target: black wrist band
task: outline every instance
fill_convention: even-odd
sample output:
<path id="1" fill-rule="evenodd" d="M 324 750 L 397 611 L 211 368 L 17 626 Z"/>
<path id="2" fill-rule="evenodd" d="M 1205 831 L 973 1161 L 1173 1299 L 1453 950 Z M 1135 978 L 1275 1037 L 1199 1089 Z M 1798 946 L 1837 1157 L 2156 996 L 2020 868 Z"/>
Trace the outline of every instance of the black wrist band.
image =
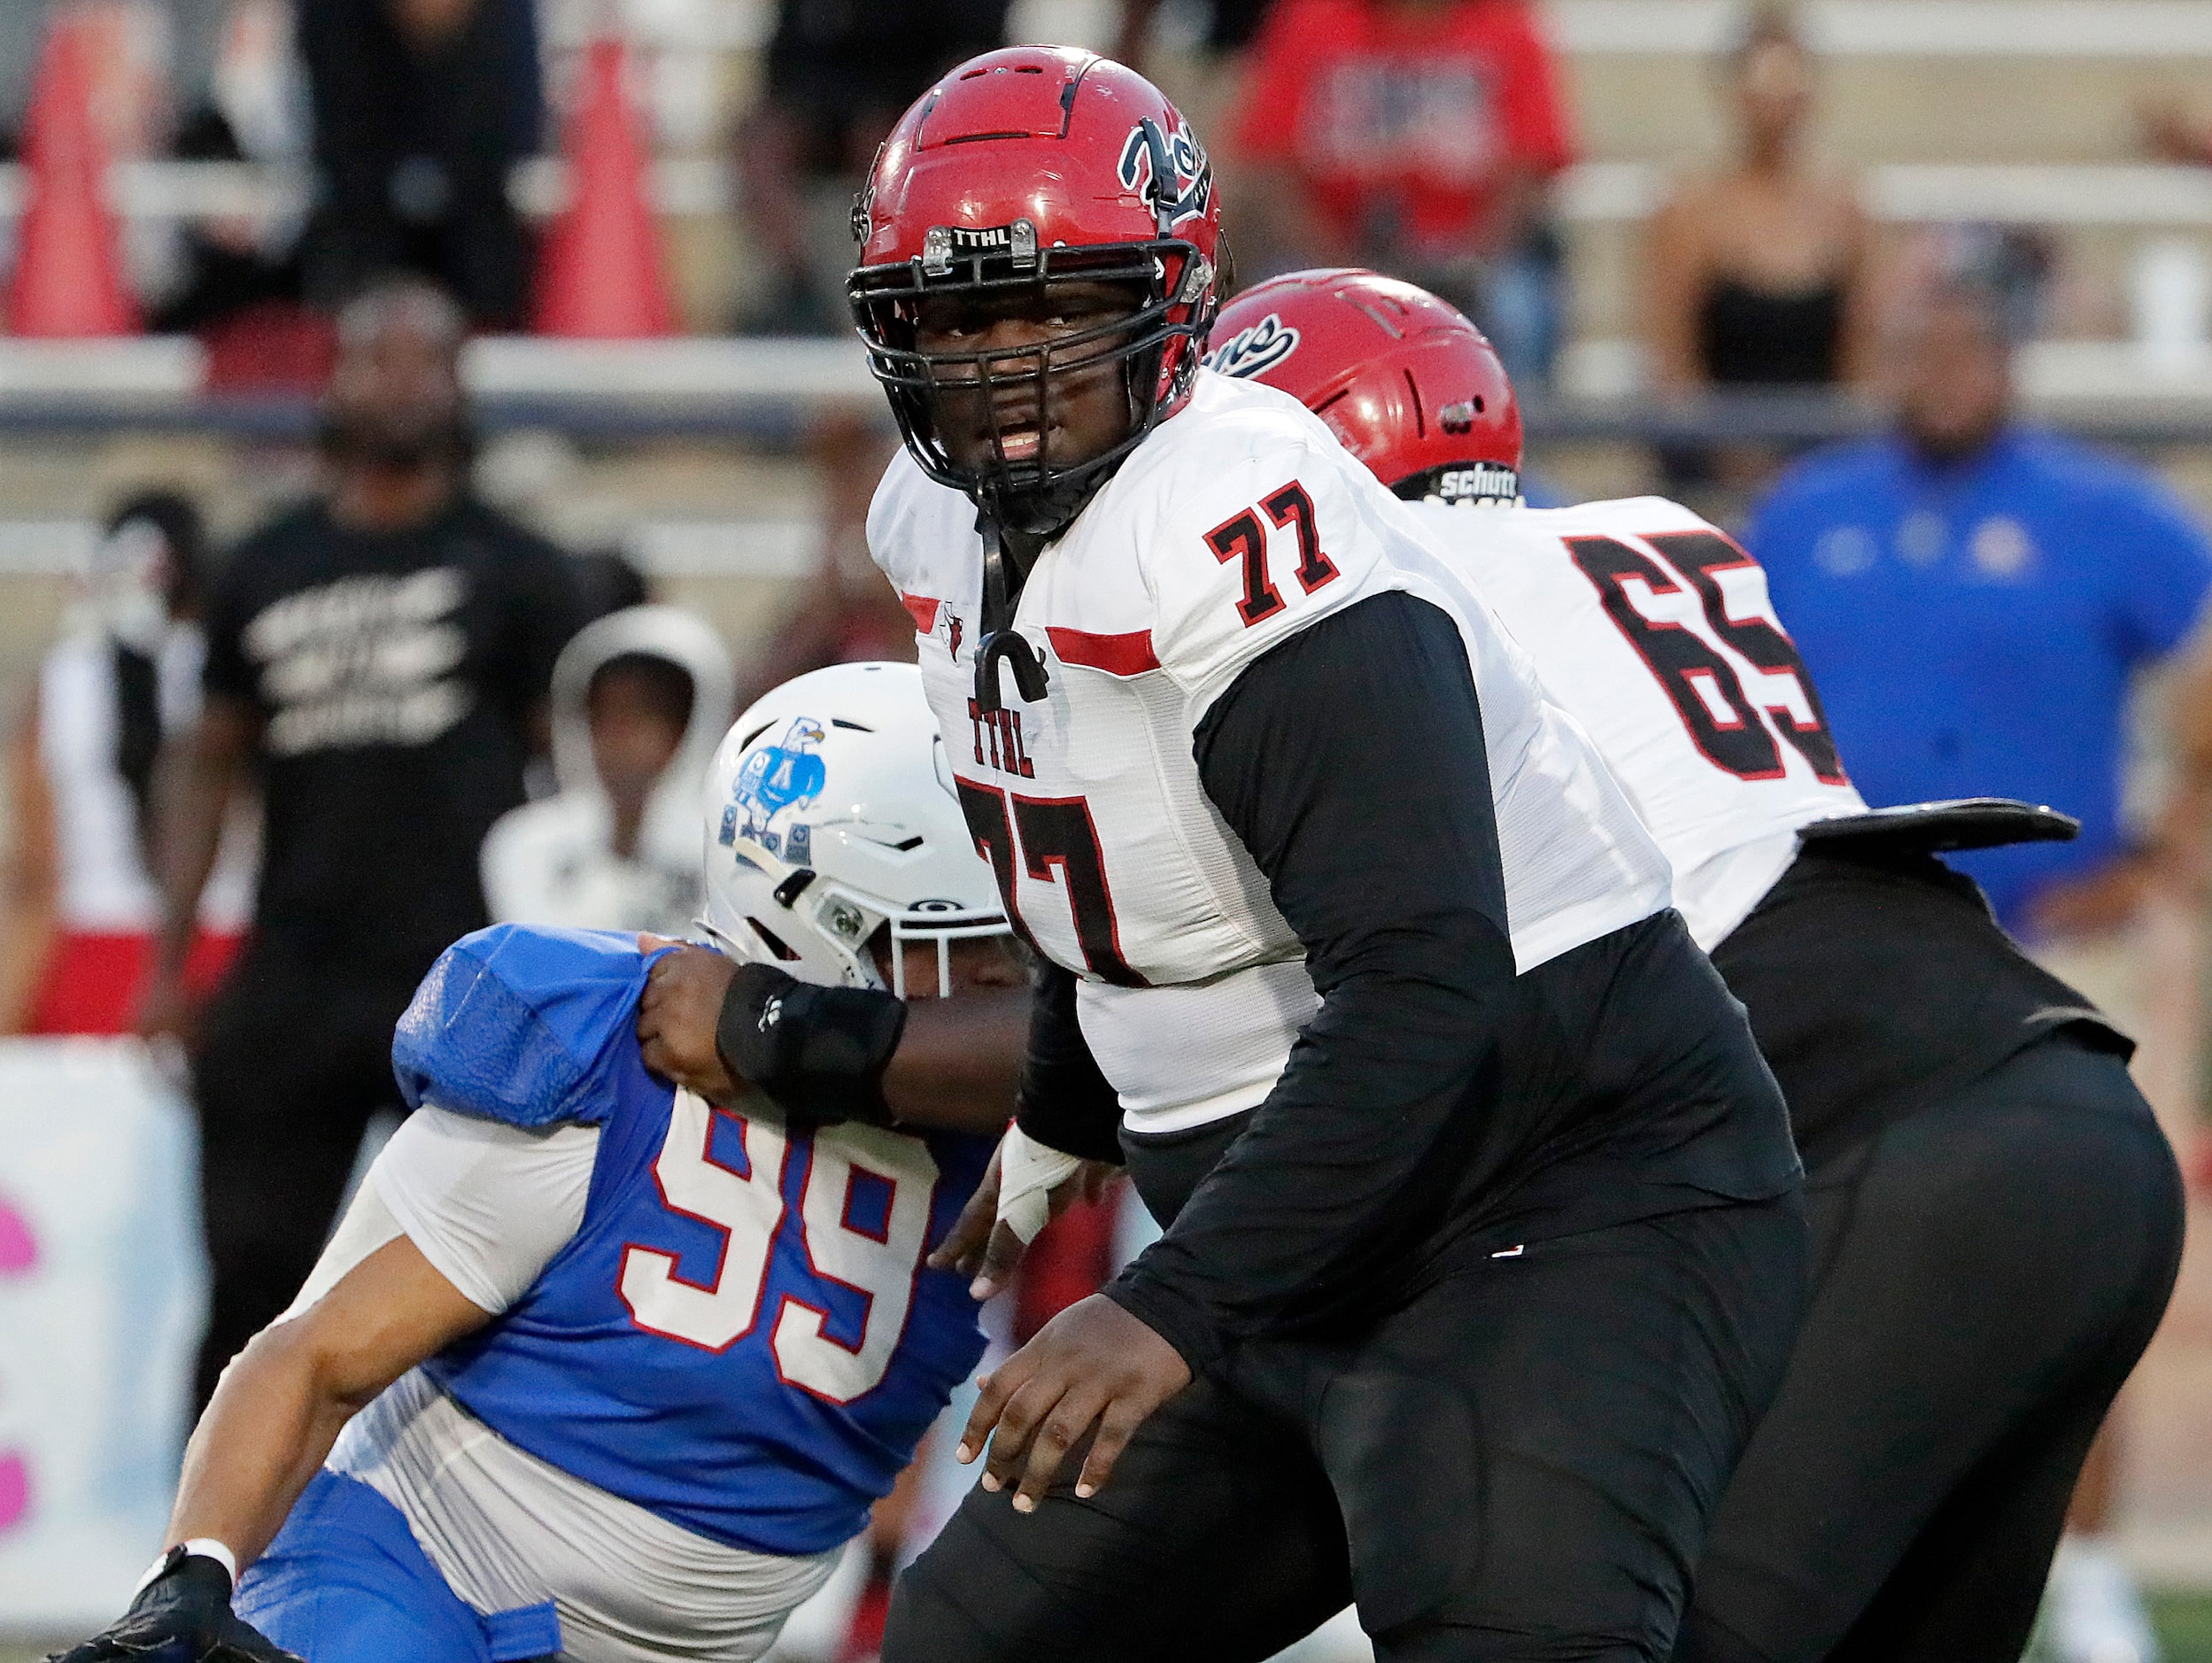
<path id="1" fill-rule="evenodd" d="M 717 1050 L 732 1074 L 754 1085 L 778 1105 L 791 1125 L 811 1127 L 852 1121 L 888 1125 L 892 1119 L 882 1094 L 882 1077 L 901 1037 L 907 1012 L 904 1002 L 882 989 L 826 987 L 800 981 L 773 966 L 749 963 L 739 966 L 724 997 L 716 1026 Z"/>

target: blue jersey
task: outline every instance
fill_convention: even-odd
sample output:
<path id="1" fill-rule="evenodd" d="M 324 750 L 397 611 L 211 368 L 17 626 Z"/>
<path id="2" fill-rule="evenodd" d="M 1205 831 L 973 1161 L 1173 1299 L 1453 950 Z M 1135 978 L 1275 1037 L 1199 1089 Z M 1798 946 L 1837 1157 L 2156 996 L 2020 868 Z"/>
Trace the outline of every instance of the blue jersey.
<path id="1" fill-rule="evenodd" d="M 985 1344 L 963 1278 L 924 1267 L 926 1251 L 950 1229 L 990 1155 L 986 1139 L 846 1125 L 808 1133 L 711 1106 L 648 1075 L 633 1030 L 648 963 L 630 936 L 496 925 L 450 948 L 423 982 L 395 1037 L 394 1066 L 407 1102 L 527 1126 L 582 1122 L 601 1129 L 581 1228 L 509 1311 L 424 1365 L 434 1381 L 504 1438 L 566 1472 L 709 1539 L 746 1550 L 799 1556 L 833 1547 L 859 1531 Z"/>
<path id="2" fill-rule="evenodd" d="M 1953 857 L 1984 884 L 2001 919 L 2017 930 L 2039 886 L 2110 857 L 2118 847 L 2124 707 L 2132 670 L 2175 647 L 2193 627 L 2212 578 L 2212 548 L 2179 501 L 2143 471 L 2052 434 L 2015 429 L 1961 464 L 1932 465 L 1896 437 L 1851 445 L 1809 460 L 1787 474 L 1757 510 L 1746 542 L 1767 571 L 1771 595 L 1820 687 L 1831 730 L 1854 783 L 1872 805 L 1992 793 L 2051 804 L 2084 822 L 2077 842 L 2021 846 Z"/>

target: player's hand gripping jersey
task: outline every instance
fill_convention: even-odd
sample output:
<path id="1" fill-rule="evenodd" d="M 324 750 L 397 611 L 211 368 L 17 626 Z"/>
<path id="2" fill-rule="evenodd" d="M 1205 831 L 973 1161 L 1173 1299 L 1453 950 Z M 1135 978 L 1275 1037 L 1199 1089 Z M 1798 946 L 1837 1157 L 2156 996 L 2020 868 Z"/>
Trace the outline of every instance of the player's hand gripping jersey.
<path id="1" fill-rule="evenodd" d="M 1768 597 L 1765 573 L 1737 545 L 1689 509 L 1656 497 L 1551 510 L 1463 508 L 1431 500 L 1412 506 L 1434 545 L 1444 550 L 1535 661 L 1550 695 L 1582 722 L 1674 869 L 1674 899 L 1699 944 L 1709 950 L 1748 913 L 1796 856 L 1798 827 L 1865 808 L 1845 775 L 1813 685 Z"/>
<path id="2" fill-rule="evenodd" d="M 571 1651 L 598 1659 L 752 1654 L 831 1561 L 821 1557 L 858 1532 L 984 1345 L 963 1281 L 922 1264 L 977 1181 L 989 1146 L 973 1137 L 845 1125 L 808 1133 L 715 1107 L 646 1073 L 633 1031 L 649 963 L 632 937 L 499 925 L 451 948 L 425 980 L 394 1041 L 395 1069 L 415 1114 L 389 1146 L 301 1304 L 399 1231 L 493 1320 L 399 1381 L 347 1427 L 329 1463 L 391 1499 L 456 1592 L 486 1616 L 557 1600 Z M 259 1568 L 245 1583 L 246 1608 L 279 1595 Z M 770 1626 L 755 1646 L 745 1630 L 749 1594 Z M 285 1540 L 264 1565 L 281 1577 Z"/>
<path id="3" fill-rule="evenodd" d="M 978 709 L 974 669 L 984 562 L 973 503 L 899 455 L 882 481 L 870 519 L 870 549 L 915 615 L 925 686 L 950 750 L 964 811 L 997 873 L 1009 913 L 1048 958 L 1079 974 L 1081 1030 L 1136 1132 L 1172 1132 L 1253 1107 L 1268 1095 L 1318 1002 L 1300 942 L 1271 901 L 1266 880 L 1203 788 L 1194 739 L 1210 708 L 1254 661 L 1316 623 L 1376 596 L 1399 591 L 1440 607 L 1457 623 L 1473 674 L 1488 749 L 1514 961 L 1521 972 L 1665 908 L 1667 866 L 1574 721 L 1543 698 L 1528 662 L 1450 566 L 1427 547 L 1408 507 L 1388 497 L 1315 418 L 1286 394 L 1203 371 L 1188 407 L 1149 435 L 1030 572 L 1011 621 L 1046 667 L 1044 697 L 1023 701 L 1007 672 L 1002 711 Z"/>

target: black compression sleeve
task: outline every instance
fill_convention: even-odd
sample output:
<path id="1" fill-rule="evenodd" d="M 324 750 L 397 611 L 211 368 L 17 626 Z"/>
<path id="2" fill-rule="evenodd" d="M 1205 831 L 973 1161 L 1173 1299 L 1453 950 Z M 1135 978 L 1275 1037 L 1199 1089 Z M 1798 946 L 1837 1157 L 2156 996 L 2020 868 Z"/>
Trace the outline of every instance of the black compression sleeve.
<path id="1" fill-rule="evenodd" d="M 1033 999 L 1028 1048 L 1022 1070 L 1016 1118 L 1026 1135 L 1062 1153 L 1118 1164 L 1123 1159 L 1118 1138 L 1120 1111 L 1118 1095 L 1100 1070 L 1079 1029 L 1076 1008 L 1076 978 L 1067 970 L 1040 959 L 1033 980 Z"/>
<path id="2" fill-rule="evenodd" d="M 1354 1312 L 1396 1257 L 1432 1226 L 1487 1091 L 1495 1091 L 1494 1034 L 1515 974 L 1481 717 L 1464 646 L 1453 621 L 1428 603 L 1395 593 L 1365 600 L 1303 631 L 1249 667 L 1201 722 L 1194 746 L 1204 789 L 1267 878 L 1274 902 L 1303 944 L 1322 1006 L 1300 1035 L 1280 1080 L 1165 1234 L 1106 1290 L 1203 1369 L 1218 1363 L 1229 1341 Z"/>

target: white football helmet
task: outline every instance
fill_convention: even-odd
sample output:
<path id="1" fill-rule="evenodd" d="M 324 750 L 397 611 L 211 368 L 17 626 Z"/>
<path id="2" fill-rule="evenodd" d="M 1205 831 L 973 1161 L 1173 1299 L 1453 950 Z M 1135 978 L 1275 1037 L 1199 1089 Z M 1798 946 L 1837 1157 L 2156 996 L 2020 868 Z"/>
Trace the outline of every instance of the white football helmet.
<path id="1" fill-rule="evenodd" d="M 816 984 L 883 987 L 869 944 L 887 925 L 893 993 L 905 997 L 904 944 L 922 940 L 936 948 L 940 998 L 951 994 L 951 943 L 956 940 L 1011 934 L 990 866 L 979 853 L 958 803 L 949 763 L 915 666 L 888 661 L 838 665 L 788 680 L 744 711 L 722 742 L 707 773 L 705 932 L 738 959 L 770 963 Z"/>

